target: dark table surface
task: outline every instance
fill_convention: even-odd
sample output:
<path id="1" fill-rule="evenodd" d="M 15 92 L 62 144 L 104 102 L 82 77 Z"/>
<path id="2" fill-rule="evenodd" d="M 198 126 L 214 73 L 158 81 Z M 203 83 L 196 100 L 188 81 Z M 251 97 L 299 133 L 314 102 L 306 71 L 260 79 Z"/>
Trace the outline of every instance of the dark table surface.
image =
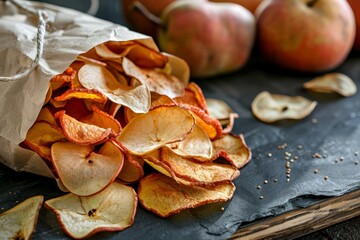
<path id="1" fill-rule="evenodd" d="M 252 162 L 242 171 L 240 179 L 241 183 L 235 182 L 238 188 L 237 193 L 227 208 L 234 211 L 231 215 L 226 210 L 224 216 L 216 216 L 209 220 L 200 219 L 200 225 L 207 228 L 205 235 L 196 231 L 197 235 L 188 235 L 200 239 L 222 239 L 227 237 L 239 227 L 267 216 L 276 215 L 313 204 L 324 198 L 341 195 L 360 187 L 360 173 L 359 168 L 354 167 L 354 151 L 360 151 L 359 140 L 360 126 L 360 98 L 359 94 L 350 98 L 315 96 L 305 92 L 301 87 L 303 83 L 316 75 L 297 74 L 266 65 L 255 51 L 246 67 L 237 72 L 211 79 L 195 80 L 203 90 L 206 97 L 214 97 L 223 99 L 241 115 L 234 128 L 234 133 L 243 133 L 253 152 Z M 279 124 L 269 125 L 260 122 L 251 115 L 250 104 L 253 99 L 260 92 L 265 90 L 290 95 L 302 95 L 319 103 L 314 114 L 302 121 L 283 122 Z M 13 205 L 16 201 L 20 201 L 37 194 L 45 194 L 45 198 L 51 198 L 61 195 L 54 181 L 27 173 L 17 173 L 0 164 L 0 207 L 5 209 Z M 360 218 L 358 217 L 298 238 L 306 240 L 315 239 L 360 239 Z M 285 162 L 277 163 L 283 152 L 277 152 L 276 147 L 285 141 L 290 145 L 289 150 L 307 160 L 300 161 L 293 169 L 294 173 L 290 183 L 286 186 L 284 168 L 279 169 Z M 98 1 L 99 8 L 95 16 L 127 26 L 126 22 L 122 15 L 119 0 Z M 50 236 L 59 239 L 64 239 L 53 217 L 46 211 L 42 210 L 39 218 L 47 220 L 39 220 L 38 232 L 34 235 L 34 239 L 46 239 Z M 352 53 L 344 64 L 333 71 L 346 73 L 354 79 L 359 89 L 360 73 L 360 54 Z M 46 0 L 47 2 L 73 8 L 85 12 L 89 9 L 92 1 Z M 279 178 L 279 184 L 269 184 L 261 190 L 265 200 L 260 201 L 258 197 L 260 193 L 255 189 L 256 185 L 265 178 L 273 179 L 275 177 Z M 317 151 L 328 156 L 326 160 L 323 159 L 312 161 L 311 155 Z M 321 172 L 330 176 L 330 181 L 324 181 L 323 175 L 314 177 L 313 170 L 318 167 Z M 333 161 L 341 156 L 345 157 L 344 163 L 335 165 Z M 296 146 L 300 143 L 307 147 L 305 151 L 297 151 Z M 271 151 L 274 157 L 272 161 L 266 158 L 266 154 Z M 234 208 L 238 205 L 248 206 L 246 210 Z M 145 221 L 148 213 L 144 213 L 146 217 L 139 217 L 137 221 Z M 138 234 L 135 227 L 128 234 Z M 116 239 L 106 234 L 100 236 L 110 239 Z M 159 239 L 165 239 L 170 235 L 159 235 Z M 171 226 L 173 220 L 169 220 L 170 224 L 164 223 L 167 227 Z M 273 167 L 274 171 L 262 171 Z M 147 235 L 134 235 L 142 238 Z M 313 119 L 319 120 L 315 125 Z M 257 203 L 250 206 L 251 201 Z M 160 224 L 156 227 L 165 227 Z M 243 218 L 238 216 L 244 214 Z M 228 222 L 232 223 L 229 227 Z"/>

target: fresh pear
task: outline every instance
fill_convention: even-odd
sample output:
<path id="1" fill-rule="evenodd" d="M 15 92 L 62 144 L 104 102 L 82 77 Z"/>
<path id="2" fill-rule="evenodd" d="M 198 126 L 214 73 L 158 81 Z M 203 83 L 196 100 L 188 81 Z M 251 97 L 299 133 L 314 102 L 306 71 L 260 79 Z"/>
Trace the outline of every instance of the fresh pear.
<path id="1" fill-rule="evenodd" d="M 226 73 L 234 71 L 239 69 L 245 65 L 250 55 L 254 43 L 256 22 L 252 13 L 240 5 L 232 3 L 217 3 L 202 1 L 183 0 L 181 1 L 175 1 L 166 7 L 161 15 L 161 25 L 159 29 L 157 40 L 160 48 L 163 51 L 177 56 L 183 59 L 189 64 L 191 76 L 203 78 Z"/>

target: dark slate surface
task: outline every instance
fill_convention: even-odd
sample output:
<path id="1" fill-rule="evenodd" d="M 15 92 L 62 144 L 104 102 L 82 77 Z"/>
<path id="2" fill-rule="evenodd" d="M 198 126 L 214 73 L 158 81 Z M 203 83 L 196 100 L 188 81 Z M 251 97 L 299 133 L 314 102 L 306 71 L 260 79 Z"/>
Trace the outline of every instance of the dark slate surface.
<path id="1" fill-rule="evenodd" d="M 133 226 L 119 233 L 100 233 L 90 239 L 183 239 L 187 237 L 194 239 L 223 239 L 230 236 L 241 225 L 265 216 L 276 215 L 300 207 L 305 207 L 329 196 L 337 196 L 358 188 L 360 184 L 360 164 L 355 165 L 355 161 L 360 160 L 359 134 L 360 130 L 360 94 L 346 99 L 335 95 L 330 96 L 311 94 L 302 89 L 302 84 L 316 76 L 292 73 L 267 65 L 258 57 L 253 57 L 242 70 L 228 75 L 204 80 L 195 80 L 202 88 L 206 97 L 220 98 L 228 103 L 240 116 L 235 125 L 233 133 L 242 133 L 253 152 L 253 160 L 241 171 L 241 175 L 235 182 L 237 189 L 233 199 L 224 205 L 217 204 L 183 212 L 167 219 L 161 219 L 139 207 Z M 298 121 L 285 121 L 271 125 L 262 123 L 254 118 L 251 112 L 250 105 L 255 96 L 265 90 L 274 93 L 290 95 L 300 95 L 319 102 L 313 113 L 308 118 Z M 17 173 L 0 164 L 0 213 L 29 197 L 39 194 L 45 195 L 45 200 L 62 195 L 54 180 L 25 173 Z M 68 239 L 59 227 L 55 217 L 51 212 L 42 208 L 36 232 L 32 239 Z M 97 16 L 120 23 L 126 24 L 120 14 L 118 1 L 101 1 Z M 360 75 L 360 54 L 352 54 L 345 63 L 335 70 L 349 75 L 359 87 Z M 63 4 L 86 12 L 88 1 L 49 1 L 48 2 Z M 291 159 L 297 155 L 299 159 L 291 163 L 291 180 L 286 183 L 285 152 L 292 153 Z M 312 158 L 314 153 L 319 153 L 323 158 Z M 288 145 L 285 149 L 277 149 L 285 143 Z M 272 158 L 268 157 L 268 153 L 272 153 Z M 314 169 L 320 170 L 316 175 Z M 328 180 L 324 180 L 324 176 L 328 176 Z M 219 211 L 222 206 L 225 211 Z M 260 190 L 255 187 L 261 185 Z M 359 152 L 358 157 L 354 152 Z M 264 180 L 269 180 L 265 185 Z M 302 145 L 302 149 L 297 148 Z"/>

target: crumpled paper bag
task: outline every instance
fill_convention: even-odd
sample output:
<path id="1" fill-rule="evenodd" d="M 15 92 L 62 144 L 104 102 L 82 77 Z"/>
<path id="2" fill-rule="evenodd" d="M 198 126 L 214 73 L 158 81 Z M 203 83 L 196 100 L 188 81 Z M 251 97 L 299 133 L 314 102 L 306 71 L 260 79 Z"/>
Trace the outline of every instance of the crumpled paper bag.
<path id="1" fill-rule="evenodd" d="M 85 52 L 99 44 L 108 41 L 121 41 L 136 40 L 158 51 L 156 44 L 150 37 L 131 31 L 119 25 L 90 16 L 80 12 L 44 3 L 21 1 L 0 1 L 0 57 L 1 61 L 0 66 L 0 92 L 2 98 L 0 102 L 0 162 L 17 171 L 25 171 L 53 178 L 52 172 L 38 155 L 32 151 L 18 147 L 25 138 L 27 132 L 34 123 L 43 104 L 48 88 L 50 79 L 54 76 L 63 72 L 76 58 L 79 54 Z M 39 26 L 40 22 L 37 16 L 46 16 L 46 31 L 43 36 L 42 45 L 42 54 L 34 71 L 18 79 L 13 79 L 29 70 L 39 52 Z"/>

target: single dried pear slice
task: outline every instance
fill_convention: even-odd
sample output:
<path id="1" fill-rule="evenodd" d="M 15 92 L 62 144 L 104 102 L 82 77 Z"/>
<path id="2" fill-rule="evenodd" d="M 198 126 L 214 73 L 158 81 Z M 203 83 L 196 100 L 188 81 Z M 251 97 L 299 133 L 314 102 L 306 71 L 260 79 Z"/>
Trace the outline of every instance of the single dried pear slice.
<path id="1" fill-rule="evenodd" d="M 226 134 L 225 136 L 212 142 L 213 146 L 214 158 L 222 157 L 229 161 L 232 165 L 240 169 L 247 164 L 250 160 L 252 155 L 251 150 L 246 144 L 243 135 L 238 135 Z"/>
<path id="2" fill-rule="evenodd" d="M 197 125 L 195 125 L 194 130 L 190 133 L 183 139 L 180 141 L 172 143 L 167 145 L 172 151 L 181 156 L 186 157 L 191 157 L 199 160 L 200 161 L 207 161 L 211 159 L 212 155 L 212 144 L 210 139 L 203 129 Z"/>
<path id="3" fill-rule="evenodd" d="M 330 73 L 317 77 L 312 80 L 305 83 L 303 84 L 304 88 L 315 92 L 325 93 L 332 92 L 336 93 L 343 96 L 348 97 L 353 95 L 357 92 L 357 88 L 353 80 L 346 75 L 341 73 Z"/>
<path id="4" fill-rule="evenodd" d="M 169 106 L 171 107 L 162 106 L 154 109 L 145 114 L 133 118 L 123 129 L 117 138 L 126 149 L 131 153 L 135 155 L 143 155 L 159 148 L 165 145 L 182 139 L 193 130 L 195 123 L 195 119 L 189 111 L 176 106 Z"/>
<path id="5" fill-rule="evenodd" d="M 253 114 L 260 120 L 267 123 L 272 123 L 280 120 L 289 119 L 297 120 L 302 119 L 310 115 L 317 105 L 317 101 L 311 101 L 301 96 L 296 96 L 294 97 L 285 95 L 277 94 L 272 94 L 266 91 L 264 91 L 257 95 L 253 101 L 251 105 Z"/>
<path id="6" fill-rule="evenodd" d="M 238 169 L 232 166 L 226 164 L 212 163 L 214 162 L 202 163 L 196 162 L 191 159 L 187 159 L 176 154 L 171 151 L 167 148 L 162 148 L 161 155 L 161 161 L 167 165 L 176 176 L 190 182 L 196 182 L 196 185 L 210 185 L 215 183 L 222 182 L 231 181 L 238 177 L 240 173 Z"/>
<path id="7" fill-rule="evenodd" d="M 116 182 L 114 182 L 101 192 L 91 196 L 85 197 L 80 197 L 71 193 L 57 198 L 51 199 L 45 202 L 45 206 L 53 211 L 57 216 L 57 218 L 62 228 L 71 238 L 78 239 L 86 238 L 98 232 L 105 231 L 120 231 L 127 228 L 133 224 L 137 205 L 137 196 L 133 188 Z"/>
<path id="8" fill-rule="evenodd" d="M 35 196 L 26 200 L 12 208 L 7 211 L 0 214 L 0 230 L 1 234 L 0 239 L 21 239 L 26 240 L 30 239 L 32 234 L 35 230 L 40 209 L 43 202 L 43 196 Z"/>
<path id="9" fill-rule="evenodd" d="M 128 86 L 118 81 L 114 76 L 107 68 L 94 64 L 86 64 L 82 67 L 81 67 L 78 73 L 78 77 L 80 82 L 85 88 L 90 89 L 96 89 L 104 95 L 109 99 L 114 102 L 128 107 L 132 110 L 137 113 L 144 113 L 148 111 L 150 107 L 151 101 L 151 97 L 150 92 L 146 86 L 142 85 L 135 87 Z"/>
<path id="10" fill-rule="evenodd" d="M 115 180 L 123 165 L 124 156 L 117 146 L 108 141 L 103 145 L 101 147 L 98 152 L 94 152 L 94 146 L 81 146 L 71 142 L 58 142 L 52 145 L 51 150 L 52 159 L 54 167 L 63 185 L 72 193 L 81 196 L 88 196 L 96 193 L 102 190 Z"/>
<path id="11" fill-rule="evenodd" d="M 142 206 L 148 210 L 162 217 L 168 217 L 173 214 L 178 213 L 183 210 L 198 207 L 210 203 L 228 201 L 233 196 L 235 189 L 234 183 L 230 182 L 219 183 L 205 188 L 197 186 L 189 186 L 181 185 L 171 178 L 159 173 L 153 173 L 148 175 L 140 180 L 138 191 L 139 200 Z"/>

